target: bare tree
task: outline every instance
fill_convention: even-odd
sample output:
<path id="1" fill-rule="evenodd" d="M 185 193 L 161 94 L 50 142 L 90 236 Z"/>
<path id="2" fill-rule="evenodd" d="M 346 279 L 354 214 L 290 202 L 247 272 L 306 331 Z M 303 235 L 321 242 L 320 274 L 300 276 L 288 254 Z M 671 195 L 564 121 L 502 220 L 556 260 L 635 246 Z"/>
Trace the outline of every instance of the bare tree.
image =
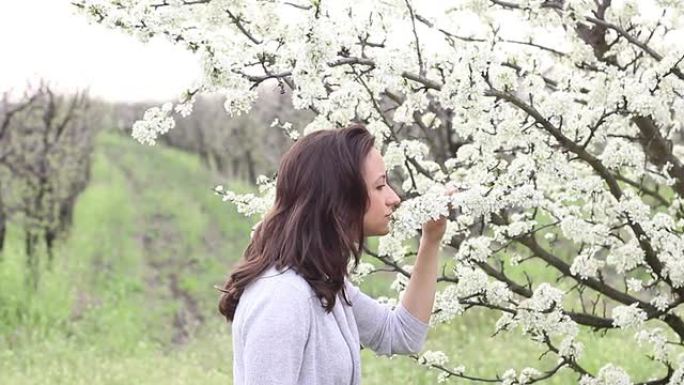
<path id="1" fill-rule="evenodd" d="M 2 224 L 4 228 L 10 215 L 23 225 L 24 233 L 24 245 L 28 269 L 27 282 L 35 288 L 38 283 L 40 264 L 40 249 L 44 248 L 49 266 L 54 258 L 54 246 L 59 236 L 67 231 L 77 197 L 85 188 L 89 180 L 90 158 L 93 150 L 95 130 L 93 122 L 88 119 L 90 100 L 84 92 L 67 96 L 56 94 L 47 84 L 42 83 L 17 102 L 12 103 L 5 97 L 3 110 L 6 111 L 0 143 L 0 173 L 3 177 L 2 191 Z"/>

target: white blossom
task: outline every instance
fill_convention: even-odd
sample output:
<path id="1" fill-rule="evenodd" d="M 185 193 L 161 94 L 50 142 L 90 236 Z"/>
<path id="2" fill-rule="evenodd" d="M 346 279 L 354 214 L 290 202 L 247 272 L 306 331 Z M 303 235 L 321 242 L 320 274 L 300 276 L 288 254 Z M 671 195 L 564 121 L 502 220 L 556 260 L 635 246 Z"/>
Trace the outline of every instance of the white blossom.
<path id="1" fill-rule="evenodd" d="M 649 303 L 653 305 L 657 309 L 661 311 L 665 311 L 673 300 L 669 294 L 664 292 L 661 292 L 650 300 Z"/>
<path id="2" fill-rule="evenodd" d="M 270 195 L 260 196 L 251 193 L 243 194 L 237 194 L 231 191 L 225 191 L 222 186 L 214 188 L 215 193 L 221 196 L 223 201 L 229 201 L 236 205 L 238 212 L 248 216 L 256 216 L 254 215 L 263 216 L 273 206 L 274 196 Z"/>
<path id="3" fill-rule="evenodd" d="M 418 362 L 423 365 L 428 366 L 436 365 L 441 366 L 446 366 L 449 361 L 448 357 L 445 353 L 441 351 L 437 351 L 427 350 L 419 357 Z"/>
<path id="4" fill-rule="evenodd" d="M 458 296 L 463 297 L 475 294 L 480 294 L 486 291 L 488 284 L 488 279 L 486 274 L 481 270 L 464 265 L 460 265 L 456 267 L 456 275 L 459 279 L 459 280 L 456 286 Z"/>
<path id="5" fill-rule="evenodd" d="M 489 247 L 491 243 L 491 239 L 485 236 L 481 236 L 479 237 L 471 238 L 467 239 L 461 243 L 455 257 L 457 260 L 467 261 L 469 260 L 479 262 L 485 262 L 492 252 Z"/>
<path id="6" fill-rule="evenodd" d="M 458 198 L 458 193 L 451 197 L 444 194 L 444 187 L 435 189 L 421 196 L 403 202 L 393 215 L 396 220 L 392 228 L 392 234 L 399 239 L 406 239 L 416 234 L 425 222 L 439 218 L 439 217 L 448 215 L 448 204 Z"/>
<path id="7" fill-rule="evenodd" d="M 668 346 L 667 336 L 662 328 L 657 327 L 647 330 L 640 330 L 635 334 L 635 338 L 640 345 L 646 344 L 650 344 L 652 348 L 653 356 L 657 361 L 664 362 L 668 361 L 672 352 L 669 344 Z"/>
<path id="8" fill-rule="evenodd" d="M 589 252 L 583 253 L 577 256 L 570 267 L 570 270 L 573 275 L 578 276 L 582 279 L 593 278 L 597 278 L 599 270 L 604 266 L 604 262 L 592 257 L 593 252 Z"/>
<path id="9" fill-rule="evenodd" d="M 175 121 L 169 115 L 172 108 L 172 103 L 166 103 L 160 107 L 153 107 L 148 109 L 144 114 L 143 119 L 134 123 L 132 129 L 132 136 L 141 143 L 150 145 L 154 145 L 158 136 L 167 132 L 175 126 Z"/>
<path id="10" fill-rule="evenodd" d="M 614 140 L 609 142 L 600 157 L 606 167 L 613 169 L 619 169 L 623 167 L 631 167 L 636 168 L 642 166 L 644 159 L 644 154 L 642 149 L 631 143 L 624 140 Z M 639 171 L 637 175 L 642 174 Z"/>
<path id="11" fill-rule="evenodd" d="M 536 378 L 541 376 L 542 374 L 539 370 L 534 368 L 528 367 L 521 369 L 519 376 L 518 377 L 518 383 L 522 385 L 523 384 L 528 384 L 533 380 Z"/>
<path id="12" fill-rule="evenodd" d="M 636 292 L 640 292 L 643 288 L 643 281 L 635 278 L 628 278 L 627 281 L 627 287 L 629 291 Z"/>
<path id="13" fill-rule="evenodd" d="M 396 291 L 400 294 L 404 291 L 407 286 L 409 281 L 409 277 L 400 272 L 395 275 L 395 280 L 391 283 L 390 288 Z M 411 265 L 405 265 L 401 268 L 410 274 L 413 266 Z"/>
<path id="14" fill-rule="evenodd" d="M 485 298 L 487 303 L 499 306 L 505 306 L 508 302 L 513 296 L 513 294 L 506 284 L 500 281 L 491 281 L 485 290 Z"/>
<path id="15" fill-rule="evenodd" d="M 277 118 L 271 123 L 271 127 L 276 127 L 276 126 L 282 129 L 286 136 L 287 135 L 291 140 L 295 141 L 299 139 L 301 135 L 301 133 L 293 127 L 292 123 L 288 122 L 282 122 Z"/>
<path id="16" fill-rule="evenodd" d="M 373 265 L 369 263 L 365 262 L 359 262 L 358 267 L 357 265 L 356 269 L 351 270 L 350 278 L 354 283 L 358 285 L 363 281 L 365 277 L 372 273 L 375 269 Z"/>
<path id="17" fill-rule="evenodd" d="M 174 107 L 174 111 L 181 115 L 182 117 L 186 117 L 190 115 L 192 112 L 193 108 L 193 104 L 190 100 L 186 102 L 178 104 Z"/>
<path id="18" fill-rule="evenodd" d="M 645 255 L 643 251 L 636 240 L 632 240 L 622 246 L 613 249 L 607 257 L 606 259 L 606 263 L 613 266 L 619 274 L 630 271 L 636 267 L 645 263 L 644 258 Z"/>
<path id="19" fill-rule="evenodd" d="M 582 376 L 579 382 L 580 385 L 632 385 L 632 382 L 629 376 L 623 369 L 612 364 L 607 364 L 600 369 L 598 374 L 595 378 L 585 375 Z"/>
<path id="20" fill-rule="evenodd" d="M 638 303 L 634 303 L 629 306 L 620 305 L 615 307 L 612 311 L 613 325 L 623 328 L 636 327 L 641 326 L 647 318 L 646 314 L 643 310 L 638 308 Z"/>
<path id="21" fill-rule="evenodd" d="M 569 239 L 579 243 L 584 242 L 595 244 L 600 244 L 608 237 L 609 229 L 605 224 L 591 224 L 579 218 L 569 216 L 569 217 L 564 218 L 560 225 L 560 227 L 564 235 Z"/>
<path id="22" fill-rule="evenodd" d="M 517 383 L 517 374 L 515 370 L 513 369 L 509 369 L 505 371 L 501 377 L 502 382 L 502 385 L 513 385 Z"/>
<path id="23" fill-rule="evenodd" d="M 405 256 L 408 252 L 409 248 L 402 239 L 395 237 L 391 233 L 379 238 L 378 247 L 377 253 L 381 256 L 389 256 L 394 261 L 399 261 L 403 260 Z"/>
<path id="24" fill-rule="evenodd" d="M 546 312 L 558 308 L 562 308 L 564 294 L 563 291 L 550 285 L 547 283 L 542 283 L 535 289 L 531 298 L 520 304 L 529 309 L 540 312 Z"/>
<path id="25" fill-rule="evenodd" d="M 386 168 L 391 170 L 396 167 L 404 164 L 406 158 L 405 154 L 405 150 L 400 145 L 395 142 L 391 142 L 388 146 L 383 156 Z"/>
<path id="26" fill-rule="evenodd" d="M 684 368 L 678 368 L 673 372 L 671 377 L 667 384 L 668 385 L 680 385 L 684 384 Z"/>
<path id="27" fill-rule="evenodd" d="M 575 335 L 569 335 L 564 337 L 558 347 L 560 357 L 570 358 L 576 360 L 580 358 L 584 350 L 584 346 L 581 342 L 577 340 Z"/>
<path id="28" fill-rule="evenodd" d="M 456 316 L 460 315 L 464 310 L 459 301 L 458 291 L 456 285 L 449 285 L 443 290 L 435 292 L 435 301 L 433 307 L 433 314 L 430 319 L 430 323 L 433 325 L 450 321 Z"/>
<path id="29" fill-rule="evenodd" d="M 451 372 L 455 374 L 452 375 L 452 374 L 448 372 L 442 371 L 438 374 L 438 383 L 444 383 L 448 381 L 451 376 L 456 375 L 462 375 L 465 371 L 465 366 L 463 365 L 459 365 L 459 366 L 451 368 L 450 369 Z"/>

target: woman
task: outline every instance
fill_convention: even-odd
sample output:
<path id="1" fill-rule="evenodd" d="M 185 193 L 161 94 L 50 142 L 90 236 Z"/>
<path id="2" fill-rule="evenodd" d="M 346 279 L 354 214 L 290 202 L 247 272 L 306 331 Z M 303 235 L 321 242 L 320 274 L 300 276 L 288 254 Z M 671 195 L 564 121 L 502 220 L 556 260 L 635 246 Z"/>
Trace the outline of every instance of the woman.
<path id="1" fill-rule="evenodd" d="M 279 167 L 274 207 L 257 227 L 242 259 L 225 284 L 219 306 L 220 311 L 232 325 L 234 385 L 273 385 L 277 384 L 360 385 L 360 344 L 384 355 L 418 353 L 423 346 L 434 301 L 439 245 L 445 231 L 446 219 L 442 218 L 424 224 L 417 258 L 404 297 L 395 309 L 377 302 L 346 280 L 350 257 L 358 264 L 365 238 L 389 233 L 390 216 L 401 200 L 388 184 L 384 161 L 379 151 L 374 148 L 374 138 L 362 125 L 355 125 L 345 129 L 318 131 L 299 139 L 284 156 Z"/>

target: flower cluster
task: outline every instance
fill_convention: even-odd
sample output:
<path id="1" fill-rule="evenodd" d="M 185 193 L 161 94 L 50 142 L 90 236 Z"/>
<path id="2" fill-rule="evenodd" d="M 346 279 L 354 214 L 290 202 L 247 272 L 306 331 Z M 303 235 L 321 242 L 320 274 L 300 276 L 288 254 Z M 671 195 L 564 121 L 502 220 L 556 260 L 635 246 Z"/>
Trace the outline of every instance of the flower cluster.
<path id="1" fill-rule="evenodd" d="M 647 318 L 646 314 L 643 310 L 638 308 L 638 303 L 635 303 L 629 306 L 617 306 L 612 310 L 613 324 L 618 327 L 625 328 L 634 327 L 638 327 L 642 325 Z"/>
<path id="2" fill-rule="evenodd" d="M 360 262 L 356 268 L 356 269 L 351 270 L 350 278 L 354 283 L 358 285 L 363 281 L 365 277 L 372 273 L 376 269 L 372 264 L 365 262 Z"/>
<path id="3" fill-rule="evenodd" d="M 132 136 L 141 143 L 150 145 L 154 145 L 158 136 L 167 132 L 175 126 L 175 121 L 169 115 L 172 109 L 172 103 L 166 103 L 160 107 L 154 107 L 150 108 L 145 112 L 142 120 L 135 122 L 132 128 Z"/>

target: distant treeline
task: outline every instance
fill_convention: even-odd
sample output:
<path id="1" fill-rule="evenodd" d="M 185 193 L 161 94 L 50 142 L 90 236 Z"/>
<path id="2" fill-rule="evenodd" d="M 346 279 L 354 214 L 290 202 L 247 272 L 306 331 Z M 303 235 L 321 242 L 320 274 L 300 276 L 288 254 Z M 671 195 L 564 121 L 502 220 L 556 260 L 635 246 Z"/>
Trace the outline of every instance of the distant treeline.
<path id="1" fill-rule="evenodd" d="M 172 147 L 198 154 L 205 165 L 229 178 L 245 180 L 255 184 L 258 174 L 270 174 L 276 171 L 281 154 L 293 143 L 282 130 L 270 127 L 276 118 L 281 122 L 288 122 L 300 129 L 314 118 L 312 111 L 293 110 L 290 95 L 281 93 L 278 89 L 261 89 L 258 99 L 249 113 L 236 117 L 228 116 L 223 106 L 224 100 L 219 96 L 199 96 L 194 105 L 192 114 L 186 118 L 175 115 L 176 127 L 158 138 L 159 142 Z M 159 104 L 144 103 L 126 104 L 121 103 L 114 106 L 112 113 L 116 119 L 118 128 L 130 133 L 133 123 L 142 117 L 146 109 Z"/>

